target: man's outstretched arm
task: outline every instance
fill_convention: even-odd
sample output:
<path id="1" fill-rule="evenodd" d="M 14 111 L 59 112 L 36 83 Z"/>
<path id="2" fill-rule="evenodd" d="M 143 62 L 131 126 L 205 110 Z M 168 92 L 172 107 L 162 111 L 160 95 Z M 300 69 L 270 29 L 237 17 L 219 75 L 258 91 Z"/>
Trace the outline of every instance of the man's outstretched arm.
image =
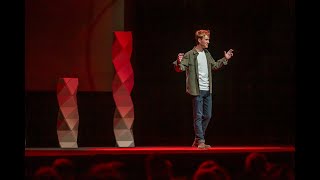
<path id="1" fill-rule="evenodd" d="M 214 66 L 212 68 L 213 70 L 217 70 L 221 68 L 223 65 L 227 65 L 228 64 L 228 60 L 233 56 L 233 49 L 230 49 L 228 52 L 224 51 L 224 57 L 215 62 L 214 61 Z"/>

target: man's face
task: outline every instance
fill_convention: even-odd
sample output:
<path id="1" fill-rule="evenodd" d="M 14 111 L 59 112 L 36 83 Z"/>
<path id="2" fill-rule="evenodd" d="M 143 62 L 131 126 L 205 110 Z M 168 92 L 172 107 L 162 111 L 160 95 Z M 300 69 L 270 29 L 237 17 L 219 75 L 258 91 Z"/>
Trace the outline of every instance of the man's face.
<path id="1" fill-rule="evenodd" d="M 206 35 L 201 39 L 199 39 L 199 44 L 202 48 L 206 49 L 204 48 L 208 48 L 208 46 L 210 42 L 209 43 L 210 38 Z"/>

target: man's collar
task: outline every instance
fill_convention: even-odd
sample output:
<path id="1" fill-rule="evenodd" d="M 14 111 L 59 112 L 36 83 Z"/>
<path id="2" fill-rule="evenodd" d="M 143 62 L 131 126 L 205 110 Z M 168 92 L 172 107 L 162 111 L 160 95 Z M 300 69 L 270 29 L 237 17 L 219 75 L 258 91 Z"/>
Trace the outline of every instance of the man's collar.
<path id="1" fill-rule="evenodd" d="M 195 46 L 192 51 L 193 51 L 193 55 L 194 53 L 195 55 L 199 53 L 198 52 L 196 49 L 196 46 Z M 206 53 L 210 52 L 206 49 L 204 49 L 204 52 Z"/>

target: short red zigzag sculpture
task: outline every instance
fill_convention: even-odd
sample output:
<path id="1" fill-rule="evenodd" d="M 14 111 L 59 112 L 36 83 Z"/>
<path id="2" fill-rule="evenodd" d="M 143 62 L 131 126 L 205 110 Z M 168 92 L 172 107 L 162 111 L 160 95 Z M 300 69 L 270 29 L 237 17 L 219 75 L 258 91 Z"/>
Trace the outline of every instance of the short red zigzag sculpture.
<path id="1" fill-rule="evenodd" d="M 78 148 L 77 140 L 78 138 L 78 134 L 79 118 L 77 100 L 78 78 L 60 78 L 57 85 L 57 96 L 59 107 L 58 117 L 57 122 L 57 132 L 60 148 Z"/>
<path id="2" fill-rule="evenodd" d="M 113 95 L 116 107 L 114 115 L 114 120 L 113 125 L 116 142 L 118 147 L 135 147 L 134 138 L 132 130 L 132 126 L 134 119 L 134 108 L 133 103 L 131 97 L 131 93 L 134 83 L 134 75 L 132 67 L 130 62 L 132 50 L 132 32 L 116 31 L 114 34 L 114 41 L 112 47 L 112 60 L 115 70 L 115 74 L 112 85 Z"/>

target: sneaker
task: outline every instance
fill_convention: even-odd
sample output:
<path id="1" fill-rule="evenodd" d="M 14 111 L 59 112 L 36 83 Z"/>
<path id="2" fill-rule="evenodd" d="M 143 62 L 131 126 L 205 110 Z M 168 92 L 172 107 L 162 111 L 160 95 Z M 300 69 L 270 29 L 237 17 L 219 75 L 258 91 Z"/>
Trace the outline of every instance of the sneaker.
<path id="1" fill-rule="evenodd" d="M 200 143 L 197 147 L 200 149 L 204 149 L 211 148 L 211 146 L 209 145 L 204 144 L 206 143 Z"/>
<path id="2" fill-rule="evenodd" d="M 198 147 L 199 149 L 199 147 L 198 143 L 194 141 L 192 145 L 192 147 Z M 211 146 L 206 144 L 205 143 L 205 148 L 211 148 Z"/>
<path id="3" fill-rule="evenodd" d="M 198 147 L 198 143 L 194 141 L 192 145 L 192 147 Z"/>

